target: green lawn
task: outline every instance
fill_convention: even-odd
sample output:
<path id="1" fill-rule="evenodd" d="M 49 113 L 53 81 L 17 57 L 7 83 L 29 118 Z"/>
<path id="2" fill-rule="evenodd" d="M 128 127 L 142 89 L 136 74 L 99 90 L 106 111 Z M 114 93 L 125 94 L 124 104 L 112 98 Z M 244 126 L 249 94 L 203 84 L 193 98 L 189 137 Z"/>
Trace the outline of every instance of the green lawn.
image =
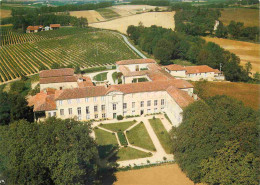
<path id="1" fill-rule="evenodd" d="M 163 125 L 160 119 L 156 118 L 158 119 L 149 119 L 149 121 L 160 142 L 167 154 L 171 153 L 171 141 L 169 133 L 167 131 Z"/>
<path id="2" fill-rule="evenodd" d="M 143 123 L 140 123 L 128 132 L 127 133 L 127 137 L 131 145 L 137 146 L 148 150 L 155 151 L 157 151 L 156 150 L 150 137 Z"/>
<path id="3" fill-rule="evenodd" d="M 120 15 L 112 10 L 108 8 L 103 8 L 101 9 L 97 9 L 96 11 L 100 13 L 102 17 L 106 18 L 104 19 L 109 19 L 117 17 L 120 17 Z"/>
<path id="4" fill-rule="evenodd" d="M 126 130 L 128 128 L 136 122 L 133 121 L 129 121 L 127 122 L 123 122 L 115 123 L 107 124 L 99 125 L 99 126 L 115 132 L 122 131 Z"/>
<path id="5" fill-rule="evenodd" d="M 98 74 L 92 78 L 95 80 L 98 81 L 102 81 L 107 80 L 107 73 L 109 72 L 106 72 Z"/>
<path id="6" fill-rule="evenodd" d="M 116 139 L 116 136 L 111 133 L 105 131 L 100 129 L 94 129 L 95 134 L 96 136 L 96 140 L 98 145 L 108 145 L 110 144 L 117 145 L 118 143 Z"/>
<path id="7" fill-rule="evenodd" d="M 115 157 L 117 158 L 117 161 L 129 160 L 134 159 L 148 157 L 152 156 L 151 155 L 151 154 L 137 150 L 133 148 L 129 147 L 122 147 L 122 149 L 121 147 Z"/>

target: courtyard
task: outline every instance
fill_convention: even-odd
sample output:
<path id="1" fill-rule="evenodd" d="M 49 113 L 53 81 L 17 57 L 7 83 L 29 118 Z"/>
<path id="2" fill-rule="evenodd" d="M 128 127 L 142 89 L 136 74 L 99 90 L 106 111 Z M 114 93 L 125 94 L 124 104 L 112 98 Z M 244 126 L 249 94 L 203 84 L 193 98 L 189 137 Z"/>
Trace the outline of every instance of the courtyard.
<path id="1" fill-rule="evenodd" d="M 115 161 L 122 167 L 140 165 L 144 165 L 152 163 L 158 163 L 173 160 L 173 156 L 170 149 L 170 139 L 169 132 L 172 128 L 172 124 L 167 120 L 163 114 L 158 114 L 156 115 L 149 115 L 138 117 L 126 118 L 120 121 L 114 120 L 109 120 L 94 122 L 92 126 L 94 131 L 92 135 L 96 140 L 96 141 L 99 146 L 99 155 L 102 160 Z"/>

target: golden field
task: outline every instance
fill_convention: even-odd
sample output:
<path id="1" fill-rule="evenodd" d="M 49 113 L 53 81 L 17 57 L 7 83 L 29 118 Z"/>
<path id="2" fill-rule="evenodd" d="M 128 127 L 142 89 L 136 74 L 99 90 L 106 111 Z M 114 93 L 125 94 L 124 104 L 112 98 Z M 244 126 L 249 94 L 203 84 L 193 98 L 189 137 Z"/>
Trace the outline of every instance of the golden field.
<path id="1" fill-rule="evenodd" d="M 8 10 L 0 9 L 0 18 L 12 17 L 11 16 L 11 10 Z"/>
<path id="2" fill-rule="evenodd" d="M 241 61 L 241 65 L 245 66 L 244 65 L 248 62 L 251 62 L 253 68 L 251 73 L 260 72 L 260 44 L 253 43 L 240 41 L 230 40 L 228 39 L 216 38 L 202 37 L 207 41 L 213 42 L 217 44 L 218 44 L 225 49 L 235 54 L 240 57 Z"/>
<path id="3" fill-rule="evenodd" d="M 203 88 L 204 89 L 203 94 L 203 96 L 208 97 L 214 96 L 217 95 L 226 95 L 237 99 L 238 100 L 242 101 L 245 105 L 250 107 L 254 109 L 258 109 L 259 108 L 260 100 L 260 85 L 258 84 L 239 83 L 235 82 L 207 82 Z M 196 82 L 192 82 L 196 90 Z"/>
<path id="4" fill-rule="evenodd" d="M 228 25 L 232 20 L 238 22 L 243 22 L 245 26 L 249 27 L 252 26 L 259 26 L 259 10 L 255 9 L 241 8 L 228 8 L 221 11 L 221 15 L 220 20 L 221 21 L 225 24 L 223 25 Z"/>
<path id="5" fill-rule="evenodd" d="M 105 21 L 105 20 L 97 11 L 93 10 L 87 10 L 83 11 L 71 11 L 69 12 L 71 16 L 82 17 L 87 18 L 88 22 L 88 23 L 92 23 L 96 22 Z"/>
<path id="6" fill-rule="evenodd" d="M 115 185 L 194 185 L 194 184 L 181 170 L 178 166 L 177 164 L 170 164 L 172 165 L 168 165 L 153 167 L 136 170 L 133 170 L 121 172 L 117 172 L 116 174 L 117 180 L 114 184 Z"/>
<path id="7" fill-rule="evenodd" d="M 152 25 L 163 26 L 161 27 L 168 28 L 174 30 L 175 26 L 174 21 L 174 16 L 175 12 L 149 12 L 147 13 L 137 14 L 135 15 L 124 17 L 109 21 L 90 24 L 89 25 L 89 26 L 99 28 L 105 29 L 116 30 L 122 33 L 126 34 L 127 27 L 130 25 L 134 25 L 137 26 L 141 21 L 145 27 L 149 27 Z"/>

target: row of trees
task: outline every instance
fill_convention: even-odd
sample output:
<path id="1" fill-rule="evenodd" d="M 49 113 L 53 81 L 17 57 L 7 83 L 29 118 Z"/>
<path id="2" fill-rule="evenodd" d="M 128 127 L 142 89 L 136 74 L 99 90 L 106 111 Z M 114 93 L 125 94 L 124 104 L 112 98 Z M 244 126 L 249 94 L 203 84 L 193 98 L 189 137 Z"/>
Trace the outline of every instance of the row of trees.
<path id="1" fill-rule="evenodd" d="M 187 60 L 195 64 L 200 65 L 207 65 L 213 68 L 218 69 L 221 63 L 223 67 L 222 69 L 225 74 L 226 79 L 232 81 L 246 81 L 250 80 L 249 72 L 245 70 L 239 65 L 240 61 L 239 57 L 225 50 L 218 45 L 214 43 L 210 42 L 206 43 L 205 40 L 197 36 L 191 36 L 180 33 L 167 29 L 161 27 L 153 26 L 146 28 L 141 25 L 137 26 L 132 26 L 132 25 L 128 27 L 127 32 L 128 36 L 145 51 L 149 53 L 154 55 L 156 59 L 159 59 L 162 65 L 166 65 L 170 64 L 172 59 L 180 59 Z"/>
<path id="2" fill-rule="evenodd" d="M 216 22 L 220 17 L 221 13 L 219 9 L 211 9 L 191 6 L 190 4 L 177 3 L 171 7 L 172 9 L 177 11 L 174 17 L 175 19 L 175 29 L 176 31 L 185 33 L 189 35 L 198 36 L 214 35 L 220 38 L 229 38 L 247 40 L 255 41 L 259 41 L 259 27 L 244 27 L 244 23 L 232 21 L 230 23 L 228 26 L 224 26 L 220 20 L 219 25 L 215 31 L 214 26 Z"/>
<path id="3" fill-rule="evenodd" d="M 88 26 L 88 22 L 86 18 L 81 17 L 81 18 L 74 17 L 69 15 L 69 13 L 62 13 L 58 14 L 50 13 L 43 13 L 39 14 L 39 11 L 36 9 L 30 9 L 22 8 L 17 11 L 14 8 L 12 11 L 12 16 L 10 19 L 14 29 L 22 28 L 24 30 L 30 25 L 41 25 L 60 24 L 64 26 L 69 25 L 71 25 L 80 27 L 84 27 Z"/>
<path id="4" fill-rule="evenodd" d="M 179 127 L 172 130 L 171 134 L 173 142 L 173 150 L 176 161 L 189 178 L 196 183 L 201 182 L 212 185 L 219 184 L 239 184 L 258 185 L 259 163 L 259 112 L 257 112 L 248 107 L 245 107 L 241 102 L 226 96 L 216 96 L 205 100 L 198 101 L 192 104 L 184 110 L 182 123 Z"/>
<path id="5" fill-rule="evenodd" d="M 245 28 L 244 23 L 240 22 L 231 21 L 229 25 L 228 26 L 224 26 L 222 22 L 220 20 L 220 23 L 215 33 L 216 36 L 220 38 L 228 38 L 230 37 L 234 39 L 247 40 L 249 40 L 257 42 L 259 41 L 259 28 L 255 26 L 256 27 L 246 27 Z"/>

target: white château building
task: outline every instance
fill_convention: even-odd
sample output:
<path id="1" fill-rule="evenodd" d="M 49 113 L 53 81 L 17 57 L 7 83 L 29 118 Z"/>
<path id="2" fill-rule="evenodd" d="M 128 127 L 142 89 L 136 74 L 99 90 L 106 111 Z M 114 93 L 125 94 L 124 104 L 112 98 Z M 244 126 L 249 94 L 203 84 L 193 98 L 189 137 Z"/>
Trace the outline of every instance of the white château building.
<path id="1" fill-rule="evenodd" d="M 40 72 L 40 80 L 41 92 L 28 100 L 30 106 L 34 106 L 34 111 L 37 119 L 42 119 L 53 116 L 63 119 L 70 118 L 76 118 L 77 120 L 104 119 L 115 119 L 119 115 L 125 116 L 140 115 L 156 113 L 166 113 L 174 125 L 177 127 L 182 120 L 182 112 L 184 107 L 195 101 L 197 97 L 193 92 L 193 85 L 184 80 L 175 78 L 159 66 L 151 59 L 137 59 L 135 60 L 127 60 L 117 62 L 117 71 L 122 73 L 122 84 L 95 86 L 88 77 L 81 77 L 77 76 L 72 73 L 73 69 L 68 69 L 46 70 Z M 132 83 L 134 78 L 147 78 L 147 81 Z"/>

